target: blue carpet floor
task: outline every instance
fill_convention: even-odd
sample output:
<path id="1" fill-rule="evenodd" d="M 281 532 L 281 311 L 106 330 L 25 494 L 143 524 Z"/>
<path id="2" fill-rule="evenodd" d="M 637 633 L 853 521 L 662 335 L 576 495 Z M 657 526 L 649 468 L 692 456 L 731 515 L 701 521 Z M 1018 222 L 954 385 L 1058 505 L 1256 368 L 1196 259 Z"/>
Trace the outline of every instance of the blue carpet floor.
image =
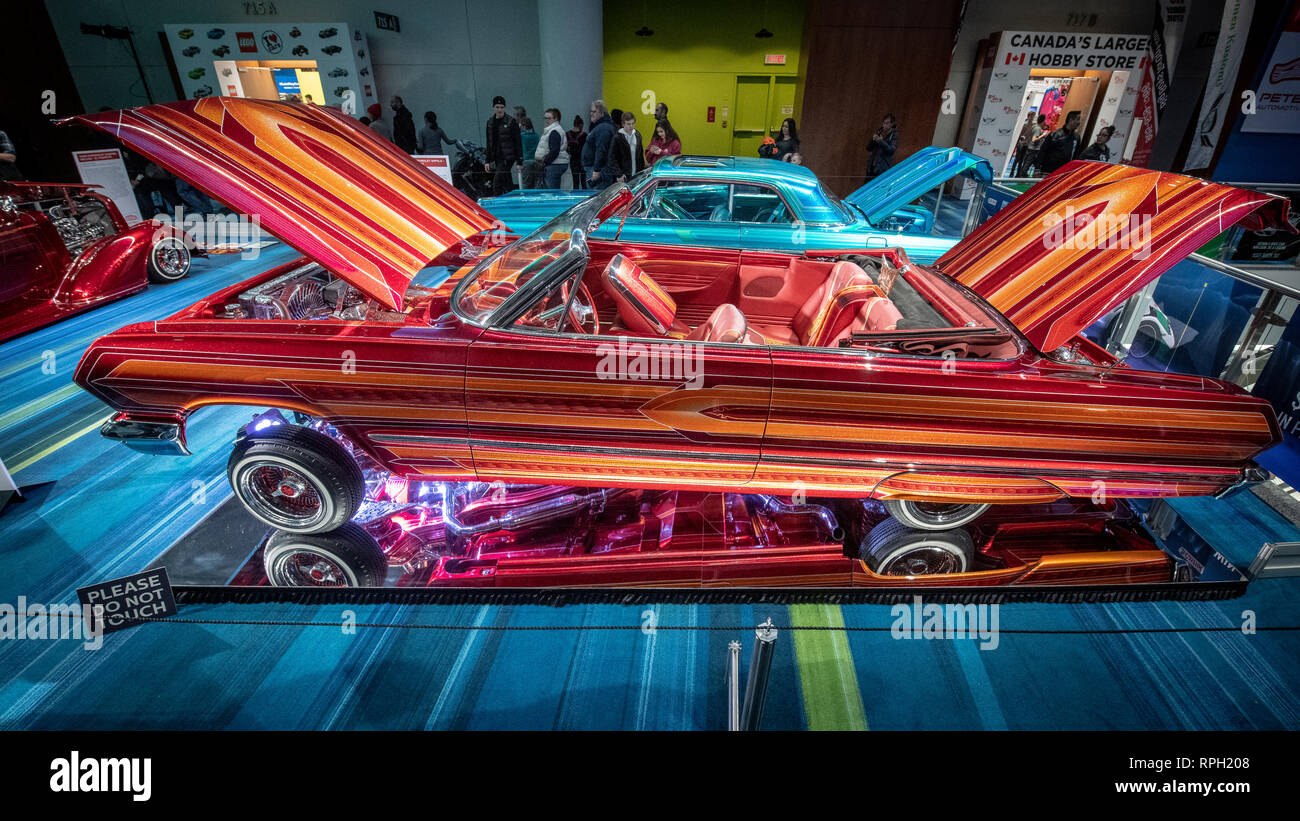
<path id="1" fill-rule="evenodd" d="M 77 641 L 0 641 L 0 729 L 231 728 L 721 729 L 725 722 L 723 671 L 729 640 L 751 641 L 751 626 L 770 616 L 777 625 L 849 627 L 849 631 L 784 631 L 778 641 L 764 726 L 770 729 L 1203 729 L 1300 728 L 1300 633 L 1107 633 L 1135 628 L 1236 627 L 1250 610 L 1261 627 L 1300 624 L 1300 579 L 1256 582 L 1245 597 L 1227 602 L 1001 606 L 998 649 L 981 651 L 972 640 L 895 640 L 887 630 L 895 619 L 888 606 L 592 605 L 566 606 L 220 604 L 186 606 L 180 616 L 198 623 L 152 623 L 106 637 L 102 649 L 86 652 Z M 21 486 L 46 483 L 0 517 L 0 603 L 75 601 L 75 587 L 141 570 L 230 496 L 223 472 L 231 434 L 252 409 L 223 407 L 199 411 L 190 426 L 192 457 L 145 457 L 101 439 L 95 432 L 109 411 L 69 382 L 79 356 L 92 339 L 131 321 L 162 317 L 219 288 L 292 257 L 292 251 L 276 246 L 256 260 L 200 260 L 191 279 L 160 287 L 0 345 L 0 455 Z M 1224 502 L 1194 499 L 1175 502 L 1181 513 L 1231 559 L 1246 563 L 1265 540 L 1300 540 L 1300 532 L 1247 492 Z M 1049 635 L 1011 632 L 1043 629 L 1079 632 Z M 360 625 L 350 632 L 339 626 L 351 617 Z"/>

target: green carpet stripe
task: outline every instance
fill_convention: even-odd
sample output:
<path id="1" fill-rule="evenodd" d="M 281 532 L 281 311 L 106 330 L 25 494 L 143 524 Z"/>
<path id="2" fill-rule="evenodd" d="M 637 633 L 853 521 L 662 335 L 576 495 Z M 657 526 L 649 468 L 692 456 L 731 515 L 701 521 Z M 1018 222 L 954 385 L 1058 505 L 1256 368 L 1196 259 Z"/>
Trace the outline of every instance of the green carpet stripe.
<path id="1" fill-rule="evenodd" d="M 848 639 L 844 631 L 786 631 L 793 641 L 807 726 L 813 730 L 864 730 L 868 727 Z M 842 609 L 836 605 L 802 604 L 790 606 L 791 624 L 844 627 Z"/>

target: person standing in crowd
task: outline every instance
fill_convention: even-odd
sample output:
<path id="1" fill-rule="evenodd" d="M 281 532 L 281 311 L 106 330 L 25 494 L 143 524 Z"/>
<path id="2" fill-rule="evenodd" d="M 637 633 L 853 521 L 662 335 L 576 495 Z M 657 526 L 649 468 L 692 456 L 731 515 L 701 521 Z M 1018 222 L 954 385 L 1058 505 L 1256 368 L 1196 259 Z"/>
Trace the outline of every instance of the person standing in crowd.
<path id="1" fill-rule="evenodd" d="M 682 154 L 679 136 L 666 118 L 656 121 L 654 133 L 649 145 L 646 149 L 646 165 L 652 165 L 661 159 Z"/>
<path id="2" fill-rule="evenodd" d="M 523 154 L 519 124 L 506 114 L 505 98 L 499 95 L 493 98 L 493 114 L 488 120 L 486 126 L 486 159 L 484 170 L 493 173 L 492 190 L 494 195 L 500 195 L 514 189 L 511 170 L 522 162 Z"/>
<path id="3" fill-rule="evenodd" d="M 1022 130 L 1017 150 L 1015 164 L 1012 171 L 1012 177 L 1023 177 L 1028 175 L 1032 166 L 1037 162 L 1044 134 L 1046 119 L 1044 115 L 1035 116 L 1035 112 L 1031 110 L 1027 122 Z"/>
<path id="4" fill-rule="evenodd" d="M 587 135 L 583 127 L 583 122 L 580 115 L 575 115 L 573 122 L 573 129 L 566 132 L 567 150 L 570 160 L 571 168 L 572 186 L 574 190 L 580 190 L 586 188 L 586 177 L 582 160 L 582 155 Z"/>
<path id="5" fill-rule="evenodd" d="M 1040 150 L 1038 166 L 1044 175 L 1048 175 L 1072 160 L 1077 152 L 1078 139 L 1076 132 L 1081 122 L 1081 112 L 1076 110 L 1068 113 L 1063 126 L 1046 137 Z"/>
<path id="6" fill-rule="evenodd" d="M 390 100 L 390 106 L 394 112 L 393 119 L 393 139 L 396 145 L 409 155 L 415 153 L 418 146 L 412 113 L 405 107 L 401 97 L 394 95 Z"/>
<path id="7" fill-rule="evenodd" d="M 451 138 L 438 126 L 436 112 L 426 111 L 424 115 L 424 124 L 419 133 L 417 141 L 417 153 L 423 155 L 438 155 L 447 153 L 444 144 L 449 146 L 457 142 Z"/>
<path id="8" fill-rule="evenodd" d="M 615 129 L 610 115 L 608 114 L 603 100 L 597 99 L 591 104 L 589 115 L 591 126 L 582 151 L 582 164 L 588 177 L 588 188 L 602 189 L 613 183 L 617 175 L 617 171 L 613 161 L 612 145 L 615 135 Z"/>
<path id="9" fill-rule="evenodd" d="M 0 180 L 22 180 L 23 176 L 16 165 L 16 150 L 6 132 L 0 130 Z"/>
<path id="10" fill-rule="evenodd" d="M 1108 142 L 1114 131 L 1114 126 L 1105 126 L 1097 132 L 1094 143 L 1085 148 L 1078 159 L 1106 162 L 1110 162 L 1110 150 L 1108 146 Z"/>
<path id="11" fill-rule="evenodd" d="M 610 110 L 611 121 L 616 131 L 621 127 L 623 111 L 620 109 L 615 108 L 615 109 Z"/>
<path id="12" fill-rule="evenodd" d="M 525 107 L 521 105 L 516 105 L 514 108 L 514 117 L 517 122 L 522 123 L 527 116 Z"/>
<path id="13" fill-rule="evenodd" d="M 777 152 L 775 158 L 780 160 L 789 162 L 795 154 L 800 153 L 800 146 L 795 119 L 787 117 L 782 121 L 780 133 L 775 142 Z"/>
<path id="14" fill-rule="evenodd" d="M 618 171 L 617 181 L 624 182 L 646 167 L 643 138 L 635 128 L 636 118 L 632 111 L 623 111 L 622 116 L 622 128 L 614 138 L 614 146 L 612 151 Z"/>
<path id="15" fill-rule="evenodd" d="M 868 164 L 867 175 L 868 180 L 882 173 L 892 166 L 894 155 L 897 149 L 899 135 L 896 120 L 893 114 L 887 114 L 882 120 L 881 126 L 874 134 L 868 144 L 868 150 L 871 156 Z"/>
<path id="16" fill-rule="evenodd" d="M 540 177 L 542 167 L 535 159 L 535 153 L 540 141 L 539 135 L 535 132 L 530 118 L 525 117 L 520 120 L 521 145 L 523 153 L 520 180 L 522 189 L 531 189 L 539 187 L 538 181 Z"/>
<path id="17" fill-rule="evenodd" d="M 131 183 L 142 218 L 147 219 L 158 213 L 172 214 L 182 203 L 177 191 L 174 178 L 166 171 L 156 164 L 138 156 L 131 158 L 135 160 L 134 167 L 131 171 Z M 155 204 L 153 196 L 156 191 L 162 202 L 161 208 Z"/>
<path id="18" fill-rule="evenodd" d="M 565 133 L 560 120 L 561 115 L 558 109 L 548 108 L 544 113 L 545 125 L 533 155 L 533 164 L 542 181 L 542 188 L 559 189 L 561 185 L 561 180 L 569 165 L 569 157 Z"/>
<path id="19" fill-rule="evenodd" d="M 374 103 L 367 107 L 367 112 L 370 118 L 369 127 L 387 140 L 392 141 L 392 132 L 390 126 L 382 120 L 382 106 L 378 103 Z"/>
<path id="20" fill-rule="evenodd" d="M 654 111 L 654 115 L 657 122 L 661 122 L 667 119 L 668 107 L 664 102 L 658 102 L 655 107 Z"/>

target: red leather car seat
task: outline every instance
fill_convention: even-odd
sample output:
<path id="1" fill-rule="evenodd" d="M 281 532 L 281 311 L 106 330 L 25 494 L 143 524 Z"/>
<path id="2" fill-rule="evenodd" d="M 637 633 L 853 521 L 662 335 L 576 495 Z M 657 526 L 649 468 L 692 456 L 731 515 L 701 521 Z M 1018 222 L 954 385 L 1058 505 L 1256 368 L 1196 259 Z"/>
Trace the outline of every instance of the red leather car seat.
<path id="1" fill-rule="evenodd" d="M 793 318 L 790 326 L 763 326 L 755 328 L 767 341 L 778 344 L 789 344 L 820 347 L 832 345 L 853 322 L 866 302 L 874 298 L 885 298 L 865 270 L 853 262 L 842 260 L 834 265 L 826 279 L 810 294 Z"/>
<path id="2" fill-rule="evenodd" d="M 728 303 L 717 306 L 703 324 L 692 330 L 676 318 L 676 302 L 644 270 L 619 253 L 611 259 L 602 273 L 602 286 L 615 302 L 624 326 L 633 333 L 676 338 L 694 341 L 763 343 L 762 337 L 749 331 L 746 318 L 738 308 Z"/>
<path id="3" fill-rule="evenodd" d="M 838 346 L 842 340 L 847 339 L 855 332 L 866 331 L 882 331 L 895 330 L 902 317 L 901 313 L 891 300 L 882 296 L 874 296 L 863 303 L 849 324 L 842 329 L 831 341 L 831 346 Z"/>
<path id="4" fill-rule="evenodd" d="M 645 271 L 621 254 L 616 254 L 607 265 L 601 275 L 602 285 L 614 301 L 624 325 L 632 332 L 645 335 L 670 336 L 676 322 L 676 302 Z M 686 329 L 682 325 L 679 330 L 683 335 Z"/>

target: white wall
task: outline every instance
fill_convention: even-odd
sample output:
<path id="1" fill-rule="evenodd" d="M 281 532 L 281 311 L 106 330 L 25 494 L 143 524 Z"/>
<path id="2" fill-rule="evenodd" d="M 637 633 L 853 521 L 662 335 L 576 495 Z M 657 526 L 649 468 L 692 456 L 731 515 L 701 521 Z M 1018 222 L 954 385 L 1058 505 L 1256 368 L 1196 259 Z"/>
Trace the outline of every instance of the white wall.
<path id="1" fill-rule="evenodd" d="M 255 30 L 259 22 L 345 22 L 360 28 L 369 38 L 377 87 L 385 102 L 392 93 L 400 95 L 420 126 L 424 110 L 434 110 L 449 136 L 482 142 L 493 95 L 505 95 L 509 105 L 523 104 L 539 128 L 543 107 L 538 35 L 538 0 L 386 0 L 374 3 L 358 3 L 345 0 L 275 0 L 276 15 L 269 17 L 245 14 L 243 0 L 214 3 L 209 0 L 46 0 L 48 11 L 86 110 L 121 108 L 148 103 L 126 43 L 81 34 L 80 22 L 130 26 L 156 103 L 176 99 L 158 35 L 163 24 L 201 21 L 228 22 L 232 28 Z M 374 28 L 374 9 L 399 16 L 402 32 L 394 33 Z"/>
<path id="2" fill-rule="evenodd" d="M 932 145 L 957 145 L 962 110 L 974 71 L 979 41 L 999 31 L 1090 32 L 1125 34 L 1148 34 L 1154 21 L 1154 0 L 1089 0 L 1079 3 L 1057 3 L 1038 0 L 969 0 L 966 9 L 954 54 L 947 87 L 955 92 L 958 103 L 956 114 L 940 114 L 936 125 Z M 1070 13 L 1088 17 L 1083 23 L 1071 25 Z"/>

